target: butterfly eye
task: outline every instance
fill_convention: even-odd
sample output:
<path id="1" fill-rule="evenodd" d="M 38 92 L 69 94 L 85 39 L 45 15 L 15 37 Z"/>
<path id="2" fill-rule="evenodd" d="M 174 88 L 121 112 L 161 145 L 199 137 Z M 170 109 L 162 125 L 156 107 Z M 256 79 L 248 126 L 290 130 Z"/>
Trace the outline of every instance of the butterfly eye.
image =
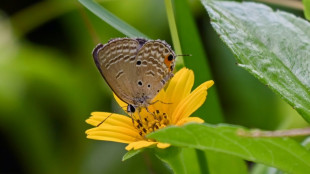
<path id="1" fill-rule="evenodd" d="M 127 108 L 127 112 L 130 113 L 134 113 L 136 109 L 133 105 L 129 104 L 128 104 Z"/>

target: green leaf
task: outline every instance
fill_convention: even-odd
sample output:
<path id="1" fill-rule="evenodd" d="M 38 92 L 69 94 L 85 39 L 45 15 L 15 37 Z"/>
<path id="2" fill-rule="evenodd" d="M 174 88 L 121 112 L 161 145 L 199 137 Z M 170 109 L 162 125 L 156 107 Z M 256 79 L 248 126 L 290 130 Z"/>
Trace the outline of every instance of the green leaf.
<path id="1" fill-rule="evenodd" d="M 264 5 L 256 3 L 216 2 L 202 0 L 210 16 L 212 25 L 221 38 L 232 51 L 239 63 L 239 66 L 244 68 L 256 77 L 262 82 L 267 85 L 275 92 L 279 94 L 292 106 L 301 114 L 306 121 L 310 122 L 310 80 L 309 76 L 310 72 L 310 24 L 306 21 L 302 19 L 285 12 L 277 11 L 275 12 L 270 8 Z"/>
<path id="2" fill-rule="evenodd" d="M 128 152 L 123 156 L 122 161 L 124 161 L 128 159 L 133 157 L 134 156 L 139 154 L 145 150 L 143 149 L 140 149 L 136 150 L 132 150 Z"/>
<path id="3" fill-rule="evenodd" d="M 243 159 L 272 166 L 284 171 L 299 174 L 307 174 L 310 170 L 310 153 L 303 147 L 295 141 L 289 138 L 253 138 L 238 136 L 237 134 L 239 130 L 246 131 L 240 127 L 229 125 L 217 125 L 217 126 L 206 124 L 189 124 L 182 127 L 172 127 L 160 130 L 149 135 L 148 138 L 155 139 L 160 142 L 169 143 L 175 146 L 179 146 L 209 151 L 225 153 L 230 155 L 234 155 Z"/>
<path id="4" fill-rule="evenodd" d="M 251 174 L 287 174 L 286 172 L 282 172 L 282 171 L 275 168 L 271 167 L 261 164 L 257 164 L 254 166 L 253 167 L 251 171 Z"/>
<path id="5" fill-rule="evenodd" d="M 189 173 L 202 174 L 206 173 L 201 170 L 201 166 L 199 166 L 199 162 L 200 162 L 195 149 L 187 148 L 169 147 L 171 148 L 165 149 L 152 149 L 154 153 L 157 157 L 168 165 L 174 172 L 175 173 Z"/>
<path id="6" fill-rule="evenodd" d="M 185 173 L 193 173 L 197 174 L 201 173 L 202 174 L 207 173 L 207 168 L 206 163 L 203 163 L 205 161 L 201 161 L 200 157 L 199 159 L 199 155 L 197 152 L 198 150 L 190 148 L 182 148 L 181 155 L 180 153 L 182 160 L 183 158 L 184 164 L 186 167 L 187 165 L 186 170 L 187 172 Z M 204 167 L 205 170 L 201 169 Z M 202 153 L 203 157 L 204 155 L 204 153 Z M 203 166 L 201 166 L 201 164 L 205 165 Z M 201 153 L 201 151 L 199 152 Z"/>
<path id="7" fill-rule="evenodd" d="M 310 0 L 303 0 L 302 3 L 303 1 L 304 8 L 304 12 L 306 19 L 310 20 Z"/>
<path id="8" fill-rule="evenodd" d="M 179 174 L 185 174 L 188 169 L 187 168 L 191 166 L 184 165 L 184 160 L 182 157 L 182 148 L 174 147 L 170 147 L 166 149 L 162 149 L 154 148 L 154 154 L 160 159 L 169 165 L 174 172 L 174 173 Z"/>
<path id="9" fill-rule="evenodd" d="M 282 174 L 285 172 L 283 172 L 278 169 L 271 167 L 261 164 L 256 164 L 252 169 L 251 174 Z M 301 143 L 308 151 L 310 148 L 310 137 L 308 137 Z"/>
<path id="10" fill-rule="evenodd" d="M 208 163 L 209 173 L 214 174 L 247 174 L 248 172 L 246 163 L 239 157 L 218 152 L 210 151 L 207 152 L 208 158 Z"/>
<path id="11" fill-rule="evenodd" d="M 309 151 L 310 151 L 310 137 L 307 137 L 302 143 L 303 146 Z"/>
<path id="12" fill-rule="evenodd" d="M 79 0 L 79 2 L 83 5 L 100 18 L 107 23 L 125 35 L 129 37 L 138 37 L 149 38 L 146 36 L 142 33 L 116 16 L 101 6 L 97 3 L 92 0 Z"/>

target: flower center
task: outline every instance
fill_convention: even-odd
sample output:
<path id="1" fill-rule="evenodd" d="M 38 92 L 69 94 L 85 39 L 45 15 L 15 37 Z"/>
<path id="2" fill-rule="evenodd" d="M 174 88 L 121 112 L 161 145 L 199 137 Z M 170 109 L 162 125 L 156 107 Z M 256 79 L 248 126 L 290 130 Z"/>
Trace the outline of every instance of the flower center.
<path id="1" fill-rule="evenodd" d="M 140 115 L 140 118 L 134 119 L 134 127 L 139 130 L 139 134 L 144 138 L 147 134 L 162 128 L 166 127 L 170 122 L 166 113 L 162 113 L 158 110 L 154 111 L 156 112 L 146 114 L 144 115 Z"/>

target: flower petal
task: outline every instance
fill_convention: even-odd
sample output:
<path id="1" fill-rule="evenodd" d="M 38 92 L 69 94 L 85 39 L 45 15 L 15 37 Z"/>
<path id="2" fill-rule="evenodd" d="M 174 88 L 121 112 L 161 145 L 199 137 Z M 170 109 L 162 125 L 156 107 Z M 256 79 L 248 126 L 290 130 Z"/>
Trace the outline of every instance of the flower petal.
<path id="1" fill-rule="evenodd" d="M 157 145 L 158 148 L 164 149 L 169 147 L 172 145 L 165 143 L 160 143 L 160 141 Z"/>
<path id="2" fill-rule="evenodd" d="M 207 89 L 212 86 L 214 82 L 211 80 L 212 81 L 208 81 L 202 84 L 198 87 L 189 95 L 181 101 L 174 111 L 171 117 L 172 119 L 172 124 L 175 124 L 180 120 L 188 117 L 201 106 L 204 102 L 206 98 L 207 94 Z"/>
<path id="3" fill-rule="evenodd" d="M 129 143 L 133 142 L 137 140 L 137 138 L 129 135 L 127 134 L 117 132 L 109 131 L 98 130 L 95 128 L 85 131 L 87 132 L 87 138 L 91 139 L 100 140 L 111 141 L 123 143 Z"/>
<path id="4" fill-rule="evenodd" d="M 153 104 L 149 105 L 150 106 L 148 108 L 150 112 L 154 112 L 155 110 L 159 110 L 163 112 L 165 112 L 167 111 L 163 109 L 166 109 L 162 106 L 166 104 L 163 103 L 166 103 L 166 93 L 164 89 L 160 90 L 160 91 L 152 101 Z"/>
<path id="5" fill-rule="evenodd" d="M 192 122 L 197 123 L 204 123 L 204 120 L 198 117 L 186 117 L 188 118 L 184 118 L 178 121 L 176 124 L 178 126 L 184 125 L 184 124 Z"/>
<path id="6" fill-rule="evenodd" d="M 173 104 L 167 104 L 165 107 L 169 108 L 170 111 L 176 110 L 175 109 L 181 100 L 182 100 L 188 95 L 189 95 L 191 90 L 194 83 L 194 75 L 193 71 L 186 68 L 181 68 L 183 69 L 179 70 L 171 80 L 166 90 L 166 96 L 165 102 L 171 103 Z M 168 111 L 168 115 L 169 115 L 173 114 L 171 112 L 169 113 Z"/>
<path id="7" fill-rule="evenodd" d="M 116 125 L 125 127 L 129 128 L 133 128 L 132 119 L 126 116 L 118 114 L 113 113 L 101 112 L 92 112 L 90 118 L 86 120 L 87 123 L 93 125 L 93 126 L 97 126 L 100 124 L 101 124 L 100 127 L 102 127 L 104 125 Z M 108 117 L 110 118 L 107 118 Z"/>
<path id="8" fill-rule="evenodd" d="M 151 146 L 158 143 L 159 142 L 153 142 L 142 140 L 143 141 L 138 141 L 130 143 L 129 145 L 124 148 L 128 151 L 129 151 L 133 149 L 136 150 L 147 147 Z"/>
<path id="9" fill-rule="evenodd" d="M 97 127 L 89 129 L 85 132 L 85 133 L 89 135 L 90 134 L 94 133 L 95 132 L 114 132 L 123 134 L 134 137 L 138 139 L 140 139 L 138 138 L 142 136 L 140 136 L 138 131 L 134 127 L 130 128 L 120 127 L 122 126 L 116 126 L 106 125 L 103 127 Z"/>
<path id="10" fill-rule="evenodd" d="M 113 95 L 116 101 L 121 108 L 127 113 L 127 108 L 128 104 L 123 101 L 122 100 L 118 98 L 118 96 L 113 93 Z"/>

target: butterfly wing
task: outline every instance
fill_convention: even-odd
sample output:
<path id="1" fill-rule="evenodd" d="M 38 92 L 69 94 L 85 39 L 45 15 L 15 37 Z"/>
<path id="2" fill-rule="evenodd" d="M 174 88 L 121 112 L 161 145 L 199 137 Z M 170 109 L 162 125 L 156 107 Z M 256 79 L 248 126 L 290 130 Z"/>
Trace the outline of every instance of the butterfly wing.
<path id="1" fill-rule="evenodd" d="M 132 89 L 136 95 L 136 99 L 143 99 L 145 103 L 149 104 L 151 101 L 157 94 L 173 76 L 172 72 L 174 68 L 176 55 L 172 50 L 168 44 L 163 41 L 157 40 L 151 40 L 144 43 L 137 54 L 135 61 L 135 64 L 132 64 L 131 70 L 133 74 L 131 84 L 134 88 Z"/>
<path id="2" fill-rule="evenodd" d="M 133 104 L 134 98 L 134 93 L 129 86 L 129 89 L 128 87 L 131 80 L 131 74 L 128 70 L 130 66 L 135 59 L 138 51 L 141 46 L 137 40 L 128 38 L 121 38 L 119 39 L 115 39 L 111 40 L 105 45 L 100 44 L 94 49 L 93 53 L 93 57 L 97 67 L 105 80 L 115 94 L 122 100 L 128 104 Z"/>
<path id="3" fill-rule="evenodd" d="M 122 38 L 120 39 L 113 39 L 104 45 L 100 44 L 94 49 L 93 56 L 96 64 L 103 77 L 115 94 L 122 100 L 128 104 L 139 106 L 143 104 L 149 104 L 151 101 L 164 86 L 173 75 L 172 70 L 173 72 L 175 61 L 175 54 L 167 43 L 159 40 L 152 40 L 148 41 L 144 39 L 138 39 Z"/>

